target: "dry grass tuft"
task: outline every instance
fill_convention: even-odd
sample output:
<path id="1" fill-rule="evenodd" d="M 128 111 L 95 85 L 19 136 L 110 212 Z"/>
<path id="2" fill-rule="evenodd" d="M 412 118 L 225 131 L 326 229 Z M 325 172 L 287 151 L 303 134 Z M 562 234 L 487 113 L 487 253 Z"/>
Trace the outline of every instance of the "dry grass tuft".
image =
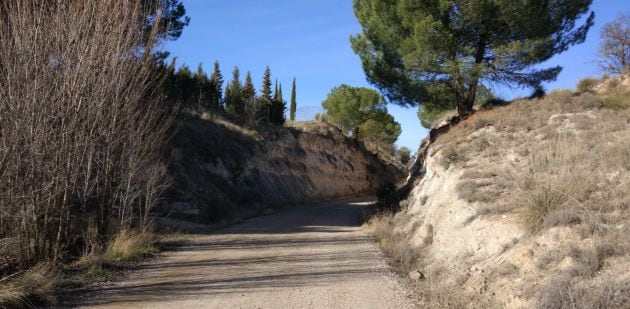
<path id="1" fill-rule="evenodd" d="M 36 308 L 42 306 L 46 306 L 53 305 L 56 301 L 56 289 L 58 278 L 46 265 L 40 264 L 23 273 L 11 278 L 7 278 L 0 280 L 0 308 Z"/>
<path id="2" fill-rule="evenodd" d="M 109 261 L 136 261 L 145 257 L 156 254 L 158 250 L 155 246 L 155 238 L 153 234 L 145 232 L 141 232 L 139 233 L 128 230 L 122 230 L 110 241 L 104 255 L 105 259 Z"/>
<path id="3" fill-rule="evenodd" d="M 404 274 L 412 270 L 416 270 L 419 262 L 422 257 L 421 252 L 413 247 L 405 235 L 395 231 L 395 218 L 392 213 L 386 212 L 378 215 L 370 219 L 367 225 L 375 239 L 377 240 L 381 248 L 390 259 L 391 257 L 393 265 Z"/>

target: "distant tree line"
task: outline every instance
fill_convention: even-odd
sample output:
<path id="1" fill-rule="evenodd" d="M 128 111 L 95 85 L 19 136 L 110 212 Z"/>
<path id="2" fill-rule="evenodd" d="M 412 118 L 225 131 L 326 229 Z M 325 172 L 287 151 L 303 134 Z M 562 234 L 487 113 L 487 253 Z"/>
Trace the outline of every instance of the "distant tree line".
<path id="1" fill-rule="evenodd" d="M 276 80 L 274 85 L 272 81 L 271 70 L 268 65 L 265 70 L 259 96 L 254 86 L 250 72 L 246 73 L 245 80 L 241 82 L 241 73 L 238 67 L 233 68 L 232 79 L 225 85 L 224 79 L 219 62 L 215 61 L 212 73 L 208 75 L 200 63 L 194 73 L 187 65 L 175 70 L 175 60 L 169 66 L 164 66 L 166 70 L 166 78 L 164 86 L 168 101 L 181 103 L 183 107 L 214 112 L 225 112 L 241 118 L 251 124 L 268 123 L 282 126 L 286 121 L 285 112 L 287 108 L 287 103 L 284 98 L 282 84 Z M 290 119 L 295 121 L 296 101 L 296 82 L 294 78 L 291 96 Z"/>

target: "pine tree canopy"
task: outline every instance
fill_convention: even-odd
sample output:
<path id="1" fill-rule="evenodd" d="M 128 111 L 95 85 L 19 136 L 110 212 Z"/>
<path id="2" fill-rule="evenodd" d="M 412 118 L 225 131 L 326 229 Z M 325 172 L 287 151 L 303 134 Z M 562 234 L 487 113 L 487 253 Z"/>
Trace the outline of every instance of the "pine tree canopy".
<path id="1" fill-rule="evenodd" d="M 331 90 L 326 99 L 322 102 L 322 106 L 326 109 L 326 119 L 337 126 L 346 133 L 351 133 L 353 137 L 366 141 L 387 143 L 391 144 L 397 139 L 401 132 L 401 127 L 388 112 L 385 100 L 376 90 L 360 87 L 352 87 L 344 84 Z"/>
<path id="2" fill-rule="evenodd" d="M 170 40 L 172 41 L 178 39 L 181 35 L 184 28 L 190 23 L 190 18 L 186 14 L 185 8 L 181 0 L 143 0 L 143 5 L 146 11 L 151 15 L 148 19 L 150 21 L 155 21 L 158 13 L 160 14 L 160 23 L 158 27 L 158 37 L 165 40 Z M 152 24 L 147 25 L 147 29 L 151 29 L 154 25 Z"/>
<path id="3" fill-rule="evenodd" d="M 222 74 L 220 68 L 219 62 L 215 61 L 214 65 L 214 69 L 212 74 L 210 78 L 211 86 L 214 87 L 211 99 L 211 104 L 212 108 L 221 108 L 223 101 L 223 83 L 224 83 Z"/>
<path id="4" fill-rule="evenodd" d="M 238 67 L 235 67 L 233 71 L 232 81 L 230 83 L 226 91 L 225 98 L 226 109 L 227 111 L 236 115 L 242 115 L 244 107 L 242 95 L 242 91 L 243 87 L 240 80 L 240 71 Z"/>
<path id="5" fill-rule="evenodd" d="M 265 101 L 266 104 L 270 104 L 273 98 L 272 97 L 272 92 L 271 85 L 272 87 L 271 75 L 271 71 L 269 67 L 270 66 L 267 66 L 264 72 L 262 84 L 261 96 L 261 100 Z"/>
<path id="6" fill-rule="evenodd" d="M 594 13 L 588 11 L 592 0 L 452 0 L 354 0 L 354 11 L 362 27 L 362 33 L 351 38 L 353 50 L 360 56 L 367 77 L 389 100 L 400 105 L 435 104 L 444 101 L 454 101 L 461 116 L 466 116 L 471 113 L 480 83 L 499 83 L 517 86 L 539 88 L 542 82 L 555 80 L 562 67 L 542 68 L 536 66 L 573 45 L 582 43 L 593 23 Z M 584 22 L 578 26 L 578 20 L 584 17 Z"/>
<path id="7" fill-rule="evenodd" d="M 244 101 L 246 102 L 256 97 L 256 91 L 252 81 L 251 75 L 249 71 L 248 71 L 246 75 L 245 81 L 242 92 L 242 96 Z"/>

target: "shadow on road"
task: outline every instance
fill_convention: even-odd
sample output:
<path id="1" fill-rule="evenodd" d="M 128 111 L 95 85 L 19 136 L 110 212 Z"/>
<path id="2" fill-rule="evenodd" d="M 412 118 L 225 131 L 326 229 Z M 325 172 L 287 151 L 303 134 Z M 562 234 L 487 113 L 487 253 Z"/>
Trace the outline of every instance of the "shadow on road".
<path id="1" fill-rule="evenodd" d="M 70 297 L 63 305 L 67 307 L 98 305 L 133 306 L 134 304 L 212 295 L 226 295 L 231 294 L 246 295 L 278 289 L 311 286 L 326 286 L 346 281 L 368 280 L 383 272 L 378 266 L 384 257 L 373 246 L 370 238 L 361 231 L 361 219 L 368 199 L 309 205 L 289 209 L 272 215 L 252 219 L 209 235 L 195 236 L 194 245 L 174 248 L 165 253 L 165 257 L 142 266 L 139 271 L 130 275 L 128 279 L 80 296 Z"/>

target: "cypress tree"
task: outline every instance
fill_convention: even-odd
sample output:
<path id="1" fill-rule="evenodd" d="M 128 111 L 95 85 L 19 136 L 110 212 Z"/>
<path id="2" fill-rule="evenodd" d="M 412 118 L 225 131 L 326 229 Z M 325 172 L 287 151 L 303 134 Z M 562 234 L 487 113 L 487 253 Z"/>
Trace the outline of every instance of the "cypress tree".
<path id="1" fill-rule="evenodd" d="M 291 96 L 290 109 L 290 119 L 291 121 L 295 121 L 295 117 L 297 105 L 296 98 L 296 80 L 295 78 L 293 79 Z"/>
<path id="2" fill-rule="evenodd" d="M 270 116 L 270 122 L 276 124 L 284 124 L 285 120 L 284 113 L 286 109 L 286 103 L 283 98 L 282 85 L 276 82 L 276 89 L 274 94 L 274 98 L 272 102 Z"/>
<path id="3" fill-rule="evenodd" d="M 242 86 L 240 79 L 240 71 L 237 66 L 234 68 L 232 80 L 229 84 L 226 90 L 225 96 L 225 100 L 226 110 L 231 113 L 238 115 L 242 115 L 243 111 Z"/>
<path id="4" fill-rule="evenodd" d="M 224 83 L 222 74 L 220 70 L 219 62 L 215 60 L 214 66 L 214 70 L 210 78 L 211 86 L 212 87 L 211 104 L 212 108 L 218 109 L 222 107 L 223 101 L 223 83 Z"/>
<path id="5" fill-rule="evenodd" d="M 263 77 L 261 95 L 259 99 L 259 108 L 258 110 L 260 114 L 261 118 L 265 118 L 267 122 L 271 122 L 271 106 L 273 101 L 271 85 L 272 85 L 271 78 L 271 72 L 269 66 L 267 66 L 264 73 Z"/>

